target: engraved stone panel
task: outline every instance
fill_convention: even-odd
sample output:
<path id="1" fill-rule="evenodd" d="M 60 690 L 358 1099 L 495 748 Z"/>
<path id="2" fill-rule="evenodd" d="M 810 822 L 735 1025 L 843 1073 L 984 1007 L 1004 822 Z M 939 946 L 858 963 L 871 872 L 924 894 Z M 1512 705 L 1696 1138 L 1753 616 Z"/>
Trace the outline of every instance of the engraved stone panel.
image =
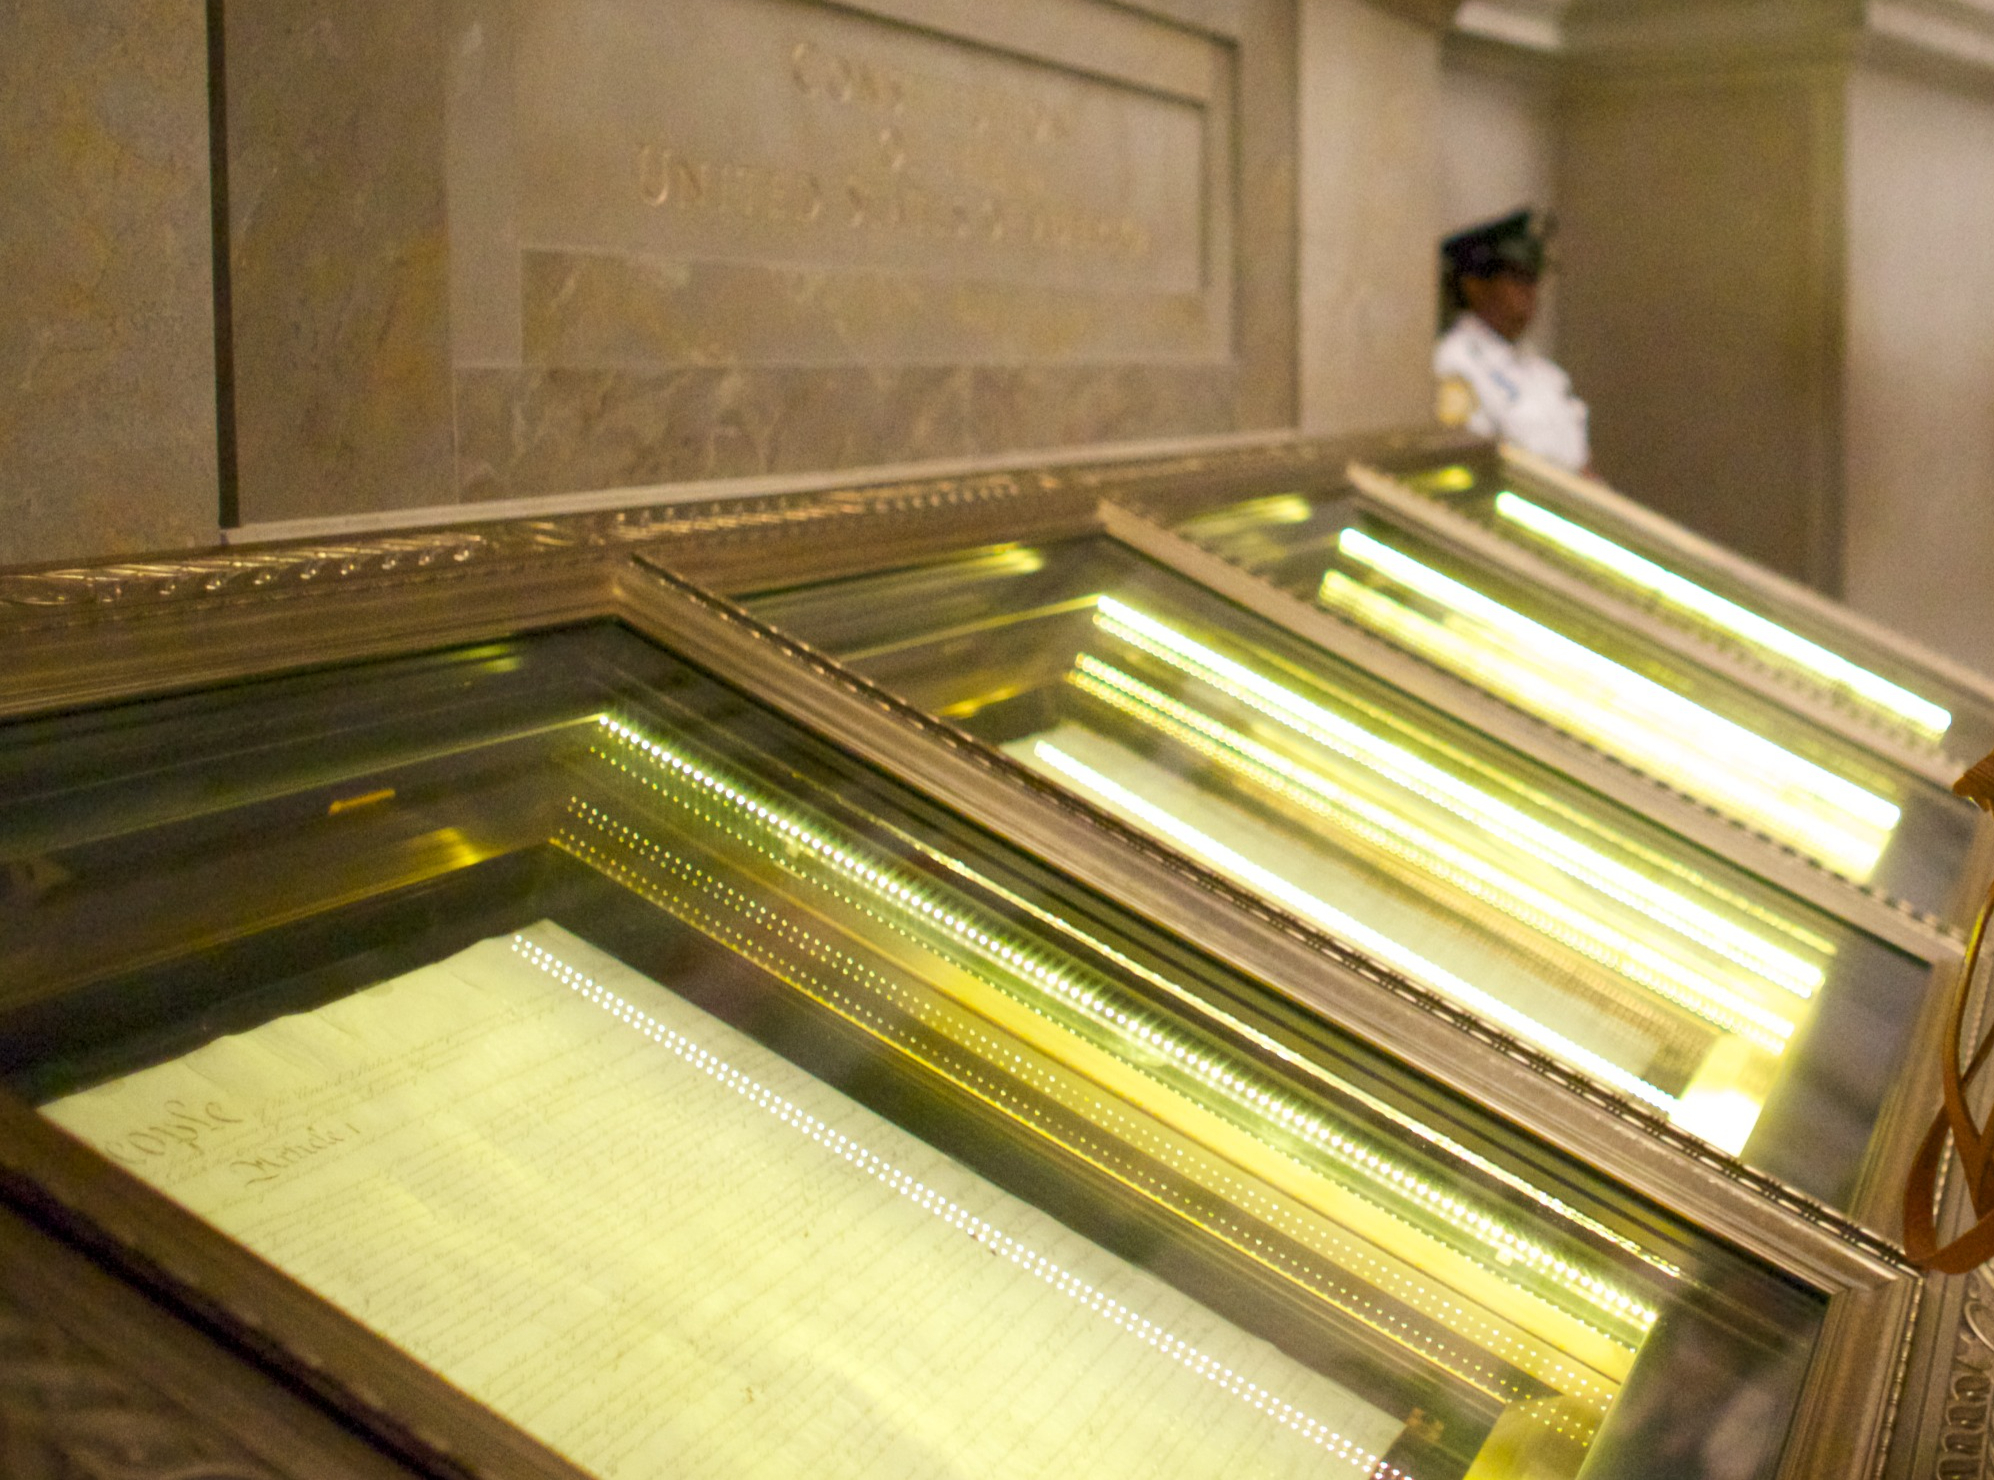
<path id="1" fill-rule="evenodd" d="M 532 363 L 938 363 L 1224 355 L 1222 294 L 1210 291 L 1206 271 L 1209 56 L 1197 97 L 1162 92 L 1182 75 L 1103 77 L 1063 68 L 1014 52 L 804 0 L 709 0 L 687 11 L 590 0 L 524 12 L 516 44 L 527 355 Z"/>
<path id="2" fill-rule="evenodd" d="M 459 489 L 467 500 L 1225 430 L 1238 424 L 1242 380 L 1233 344 L 1242 279 L 1234 252 L 1238 44 L 1149 12 L 1088 0 L 1021 0 L 995 11 L 928 0 L 704 0 L 671 8 L 598 0 L 559 6 L 456 0 L 450 130 Z M 506 238 L 504 251 L 465 240 L 473 227 Z M 1255 358 L 1284 360 L 1285 335 Z"/>
<path id="3" fill-rule="evenodd" d="M 1293 415 L 1293 86 L 1285 0 L 1008 0 L 1000 7 L 927 0 L 227 0 L 228 91 L 242 518 L 261 521 L 737 474 L 809 470 L 1230 429 Z"/>
<path id="4" fill-rule="evenodd" d="M 1168 97 L 1124 82 L 1070 72 L 1011 53 L 803 0 L 706 0 L 690 18 L 683 7 L 634 6 L 615 0 L 573 0 L 558 11 L 534 9 L 523 22 L 519 51 L 525 240 L 623 252 L 1090 285 L 1107 289 L 1195 290 L 1201 261 L 1201 111 L 1197 100 Z"/>

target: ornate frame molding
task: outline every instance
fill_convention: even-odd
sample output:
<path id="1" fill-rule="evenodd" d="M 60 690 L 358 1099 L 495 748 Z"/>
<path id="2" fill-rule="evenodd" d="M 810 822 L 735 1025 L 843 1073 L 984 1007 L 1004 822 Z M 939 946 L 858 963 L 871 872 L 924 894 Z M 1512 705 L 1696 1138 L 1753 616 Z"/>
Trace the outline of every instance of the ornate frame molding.
<path id="1" fill-rule="evenodd" d="M 614 510 L 465 527 L 0 573 L 0 633 L 17 659 L 0 678 L 0 714 L 31 716 L 66 707 L 604 617 L 619 619 L 883 770 L 1145 917 L 1207 921 L 1198 942 L 1216 960 L 1340 1025 L 1644 1195 L 1831 1296 L 1831 1330 L 1817 1356 L 1787 1474 L 1847 1473 L 1850 1454 L 1881 1455 L 1898 1401 L 1901 1358 L 1919 1287 L 1893 1245 L 1671 1128 L 1060 791 L 971 736 L 921 712 L 715 595 L 771 571 L 816 575 L 978 544 L 1110 530 L 1096 499 L 1105 492 L 1173 508 L 1296 480 L 1341 480 L 1352 444 L 1300 441 L 1121 468 L 995 474 L 767 498 Z M 296 1378 L 367 1431 L 402 1404 L 368 1385 L 374 1348 L 266 1271 L 247 1304 L 216 1303 L 242 1277 L 238 1259 L 177 1227 L 158 1245 L 171 1209 L 132 1216 L 128 1199 L 74 1153 L 23 1156 L 19 1137 L 0 1137 L 0 1157 L 130 1260 L 154 1260 L 184 1303 L 241 1328 L 246 1344 L 298 1364 Z M 1474 445 L 1436 438 L 1386 449 L 1387 460 Z M 475 1415 L 459 1415 L 444 1429 L 473 1435 L 497 1444 Z"/>

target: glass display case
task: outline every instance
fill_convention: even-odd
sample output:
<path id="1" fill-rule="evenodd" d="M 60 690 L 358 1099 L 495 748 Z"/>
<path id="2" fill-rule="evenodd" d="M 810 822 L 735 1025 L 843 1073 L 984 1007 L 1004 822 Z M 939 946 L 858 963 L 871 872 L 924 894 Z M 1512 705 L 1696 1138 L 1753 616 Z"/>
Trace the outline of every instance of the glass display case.
<path id="1" fill-rule="evenodd" d="M 1769 692 L 1832 709 L 1851 733 L 1914 762 L 1939 760 L 1955 774 L 1994 748 L 1994 683 L 1807 589 L 1737 557 L 1598 484 L 1511 448 L 1478 448 L 1463 457 L 1454 449 L 1389 464 L 1399 485 L 1502 539 L 1529 562 L 1525 569 L 1568 578 L 1610 609 L 1638 612 L 1746 668 Z"/>
<path id="2" fill-rule="evenodd" d="M 1200 511 L 1177 522 L 1177 534 L 1311 610 L 1324 613 L 1544 728 L 1877 894 L 1931 917 L 1958 920 L 1969 908 L 1958 882 L 1981 825 L 1975 810 L 1947 790 L 1948 766 L 1875 746 L 1868 729 L 1807 699 L 1768 689 L 1646 617 L 1605 612 L 1544 581 L 1526 580 L 1476 523 L 1359 469 L 1352 478 L 1301 492 L 1275 492 Z"/>
<path id="3" fill-rule="evenodd" d="M 1089 802 L 1649 1111 L 1820 1198 L 1850 1207 L 1934 974 L 1951 969 L 1952 951 L 1910 952 L 1777 888 L 1369 673 L 1233 605 L 1118 540 L 1098 536 L 970 551 L 951 559 L 764 592 L 748 600 L 755 613 L 994 745 Z"/>
<path id="4" fill-rule="evenodd" d="M 541 1474 L 1348 1474 L 1361 1477 L 1774 1475 L 1829 1302 L 1825 1291 L 1725 1247 L 1387 1062 L 617 624 L 597 623 L 28 719 L 4 727 L 0 853 L 8 862 L 0 1062 L 9 1091 L 89 1149 L 41 1149 L 12 1110 L 6 1157 L 88 1158 L 87 1195 L 147 1210 L 141 1182 L 247 1253 L 220 1266 L 253 1285 L 252 1254 L 386 1343 L 370 1364 L 417 1364 L 469 1400 L 465 1452 L 488 1417 L 544 1444 Z M 1733 884 L 1735 900 L 1697 904 L 1737 939 L 1843 969 L 1868 946 Z M 1132 620 L 1100 605 L 1052 621 Z"/>
<path id="5" fill-rule="evenodd" d="M 1959 954 L 1943 931 L 1705 811 L 1702 833 L 1485 719 L 1267 614 L 1277 589 L 1152 526 L 1232 582 L 1194 579 L 1097 498 L 1120 468 L 1088 467 L 541 516 L 0 575 L 0 1250 L 0 1403 L 68 1424 L 84 1325 L 131 1392 L 178 1387 L 184 1426 L 263 1424 L 239 1471 L 286 1476 L 1255 1472 L 1440 1477 L 1913 1475 L 1969 1439 L 1993 1359 L 1969 1286 L 1921 1283 L 1883 1217 L 1927 1113 L 1931 985 Z M 1352 450 L 1268 444 L 1181 456 L 1216 505 Z M 375 1459 L 343 1469 L 279 1458 L 298 1427 L 237 1383 L 245 1370 Z M 98 1416 L 124 1436 L 159 1416 L 142 1402 Z M 713 592 L 752 593 L 774 626 Z"/>

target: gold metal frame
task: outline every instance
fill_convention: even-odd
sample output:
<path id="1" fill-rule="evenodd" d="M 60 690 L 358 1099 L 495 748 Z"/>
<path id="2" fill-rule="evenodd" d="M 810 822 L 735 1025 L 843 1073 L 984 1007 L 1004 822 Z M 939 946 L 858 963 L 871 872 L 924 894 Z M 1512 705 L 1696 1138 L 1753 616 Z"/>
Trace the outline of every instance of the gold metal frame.
<path id="1" fill-rule="evenodd" d="M 1829 1313 L 1782 1466 L 1783 1476 L 1871 1475 L 1881 1466 L 1900 1398 L 1922 1285 L 1890 1243 L 1660 1122 L 1077 801 L 971 737 L 912 708 L 704 590 L 831 575 L 995 541 L 1134 529 L 1095 498 L 1118 469 L 1065 474 L 1015 473 L 739 501 L 624 510 L 321 544 L 303 544 L 0 574 L 0 717 L 25 717 L 263 675 L 484 640 L 594 618 L 616 619 L 1164 928 L 1197 919 L 1196 945 L 1214 959 L 1374 1045 L 1552 1146 L 1829 1297 Z M 396 1452 L 492 1474 L 572 1475 L 574 1470 L 441 1386 L 359 1328 L 53 1131 L 19 1103 L 0 1103 L 0 1193 L 316 1392 Z M 1225 483 L 1341 467 L 1348 445 L 1299 443 L 1175 460 L 1149 475 L 1169 482 L 1208 475 L 1207 496 L 1226 497 Z M 1871 1157 L 1892 1178 L 1929 1105 L 1904 1087 Z M 1937 969 L 1950 946 L 1937 932 L 1911 931 Z M 1875 901 L 1842 900 L 1844 909 L 1873 915 Z"/>
<path id="2" fill-rule="evenodd" d="M 1524 712 L 1283 591 L 1138 514 L 1109 505 L 1100 512 L 1104 531 L 1145 555 L 1311 643 L 1337 655 L 1621 803 L 1901 949 L 1932 963 L 1957 962 L 1959 941 L 1938 919 L 1838 876 Z"/>

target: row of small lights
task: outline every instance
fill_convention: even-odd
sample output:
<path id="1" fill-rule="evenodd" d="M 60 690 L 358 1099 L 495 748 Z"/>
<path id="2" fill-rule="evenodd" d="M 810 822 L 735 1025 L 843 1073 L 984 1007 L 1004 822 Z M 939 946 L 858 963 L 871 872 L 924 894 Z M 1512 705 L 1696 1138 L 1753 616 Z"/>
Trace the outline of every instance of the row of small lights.
<path id="1" fill-rule="evenodd" d="M 1222 1169 L 1219 1188 L 1234 1204 L 1258 1203 L 1260 1216 L 1375 1286 L 1391 1285 L 1398 1300 L 1490 1351 L 1501 1350 L 1504 1360 L 1601 1407 L 1616 1391 L 1545 1343 L 1522 1343 L 1504 1327 L 1366 1251 L 1369 1247 L 1333 1224 L 1300 1223 L 1286 1206 Z M 817 937 L 800 930 L 752 898 L 587 803 L 574 798 L 569 805 L 578 823 L 611 836 L 611 842 L 688 887 L 725 898 L 725 905 L 850 979 L 863 979 L 874 992 L 988 1060 L 1002 1060 L 1013 1073 L 1059 1103 L 1061 1091 L 1041 1066 L 979 1028 L 938 1022 L 929 1003 L 906 993 L 900 985 Z M 1359 1292 L 1325 1289 L 1320 1279 L 1256 1236 L 1213 1230 L 1230 1241 L 1243 1236 L 1260 1250 L 1253 1256 L 1283 1268 L 1319 1296 L 1378 1333 L 1407 1346 L 1492 1396 L 1514 1398 L 1515 1386 L 1483 1362 L 1465 1371 L 1460 1358 Z M 857 1022 L 868 1016 L 862 1003 L 820 980 L 799 981 L 797 971 L 716 916 L 690 910 L 680 897 L 665 894 L 622 863 L 571 831 L 559 839 L 593 866 L 692 920 L 698 927 Z M 1094 1111 L 1106 1132 L 1188 1176 L 1196 1176 L 1173 1143 L 1111 1101 Z M 936 1070 L 1031 1123 L 1028 1111 L 998 1088 L 959 1071 Z M 1325 1228 L 1338 1247 L 1322 1247 Z M 1169 1205 L 1160 1188 L 1149 1191 Z"/>
<path id="2" fill-rule="evenodd" d="M 1527 652 L 1519 638 L 1477 626 L 1475 616 L 1450 611 L 1440 620 L 1339 570 L 1330 570 L 1318 590 L 1318 601 L 1375 632 L 1690 794 L 1807 851 L 1861 881 L 1873 868 L 1896 822 L 1896 806 L 1618 664 L 1618 680 L 1584 671 L 1566 672 L 1551 659 Z M 1559 636 L 1557 652 L 1572 649 L 1599 664 L 1610 662 Z M 1845 797 L 1832 782 L 1867 800 Z M 1612 692 L 1610 703 L 1599 700 L 1601 689 Z"/>
<path id="3" fill-rule="evenodd" d="M 1121 813 L 1131 815 L 1218 870 L 1273 898 L 1426 986 L 1520 1032 L 1531 1033 L 1554 1055 L 1573 1059 L 1596 1075 L 1609 1076 L 1616 1086 L 1643 1091 L 1653 1100 L 1673 1106 L 1673 1100 L 1608 1060 L 1531 1019 L 1499 999 L 1416 954 L 1207 835 L 1042 739 L 1031 747 L 1034 759 Z M 1628 1299 L 1590 1275 L 1572 1292 L 1618 1316 L 1624 1313 L 1614 1304 Z M 1452 1207 L 1453 1195 L 1416 1179 L 1409 1179 L 1429 1206 Z M 1515 1259 L 1517 1249 L 1483 1235 L 1504 1265 Z M 1532 1263 L 1556 1259 L 1529 1243 Z M 1477 1228 L 1456 1218 L 1453 1226 L 1475 1234 Z"/>
<path id="4" fill-rule="evenodd" d="M 1261 1115 L 1290 1117 L 1289 1129 L 1348 1168 L 1391 1182 L 1398 1193 L 1491 1248 L 1501 1265 L 1520 1263 L 1527 1269 L 1559 1279 L 1573 1293 L 1612 1317 L 1631 1321 L 1645 1332 L 1656 1314 L 1597 1277 L 1576 1268 L 1534 1242 L 1522 1237 L 1445 1191 L 1407 1172 L 1319 1120 L 1306 1110 L 1298 1111 L 1224 1070 L 1222 1066 L 1182 1047 L 1174 1038 L 1063 979 L 1063 975 L 1026 962 L 1056 994 L 1171 1056 L 1208 1087 L 1238 1100 L 1243 1095 Z M 842 854 L 837 845 L 814 839 L 801 828 L 783 834 L 821 856 Z M 906 933 L 901 918 L 869 907 L 866 901 L 839 896 L 895 932 Z M 674 764 L 683 774 L 719 787 L 725 796 L 744 796 L 689 763 Z M 938 922 L 947 925 L 954 917 L 922 904 Z M 642 750 L 651 744 L 638 735 L 629 742 Z M 752 847 L 752 840 L 730 829 L 722 829 Z M 667 760 L 672 754 L 660 746 L 654 759 Z M 874 883 L 874 888 L 900 889 L 913 899 L 913 891 Z M 1375 1202 L 1388 1216 L 1398 1216 Z"/>
<path id="5" fill-rule="evenodd" d="M 1116 1006 L 1103 991 L 1071 979 L 1072 973 L 1051 968 L 927 897 L 890 870 L 879 868 L 608 715 L 598 721 L 613 736 L 740 812 L 744 812 L 845 873 L 927 917 L 932 923 L 978 946 L 1065 1001 L 1160 1050 L 1207 1085 L 1280 1122 L 1315 1146 L 1332 1152 L 1347 1165 L 1386 1178 L 1398 1191 L 1510 1259 L 1560 1279 L 1571 1291 L 1608 1314 L 1647 1331 L 1657 1317 L 1654 1310 L 1432 1184 L 1403 1170 L 1292 1103 Z"/>
<path id="6" fill-rule="evenodd" d="M 1410 1480 L 1396 1466 L 1381 1465 L 1378 1458 L 1299 1409 L 1101 1291 L 983 1218 L 979 1218 L 857 1141 L 830 1126 L 682 1034 L 670 1028 L 523 935 L 513 935 L 513 951 L 559 983 L 671 1052 L 678 1058 L 905 1199 L 1160 1353 L 1358 1470 L 1390 1480 Z"/>
<path id="7" fill-rule="evenodd" d="M 1321 1066 L 1206 999 L 1197 996 L 1103 940 L 969 867 L 963 862 L 909 836 L 909 844 L 935 862 L 1081 943 L 1130 973 L 1178 999 L 1191 1002 L 1236 1033 L 1304 1073 L 1327 1079 L 1336 1089 L 1401 1130 L 1546 1209 L 1558 1219 L 1583 1228 L 1672 1279 L 1681 1279 L 1682 1269 L 1580 1209 L 1522 1177 L 1510 1169 L 1341 1077 L 1327 1074 Z"/>
<path id="8" fill-rule="evenodd" d="M 1648 1330 L 1656 1312 L 1535 1243 L 1344 1136 L 1305 1109 L 1299 1110 L 1227 1069 L 1224 1064 L 1185 1047 L 1175 1037 L 1114 1006 L 1100 989 L 1075 984 L 1063 970 L 1046 968 L 1025 951 L 1015 950 L 910 887 L 891 871 L 875 868 L 834 842 L 821 837 L 672 751 L 605 717 L 601 721 L 632 746 L 736 808 L 770 825 L 782 836 L 877 890 L 913 906 L 945 929 L 997 953 L 1007 966 L 1025 971 L 1059 997 L 1171 1057 L 1210 1088 L 1247 1103 L 1248 1109 L 1289 1121 L 1288 1128 L 1350 1167 L 1390 1181 L 1399 1193 L 1488 1245 L 1502 1263 L 1519 1262 L 1539 1274 L 1549 1274 L 1606 1314 Z M 901 919 L 868 909 L 867 914 L 900 931 Z"/>
<path id="9" fill-rule="evenodd" d="M 1104 662 L 1083 653 L 1070 679 L 1076 686 L 1219 763 L 1499 909 L 1554 940 L 1728 1032 L 1738 1033 L 1777 1055 L 1793 1031 L 1793 1023 L 1726 986 L 1703 977 L 1670 956 L 1625 934 L 1337 785 L 1330 777 L 1294 762 Z"/>
<path id="10" fill-rule="evenodd" d="M 1105 633 L 1208 683 L 1230 698 L 1304 737 L 1363 765 L 1418 796 L 1488 830 L 1527 847 L 1532 856 L 1635 909 L 1798 996 L 1810 997 L 1826 978 L 1823 969 L 1616 860 L 1352 722 L 1126 604 L 1105 596 L 1098 604 L 1096 623 Z"/>

